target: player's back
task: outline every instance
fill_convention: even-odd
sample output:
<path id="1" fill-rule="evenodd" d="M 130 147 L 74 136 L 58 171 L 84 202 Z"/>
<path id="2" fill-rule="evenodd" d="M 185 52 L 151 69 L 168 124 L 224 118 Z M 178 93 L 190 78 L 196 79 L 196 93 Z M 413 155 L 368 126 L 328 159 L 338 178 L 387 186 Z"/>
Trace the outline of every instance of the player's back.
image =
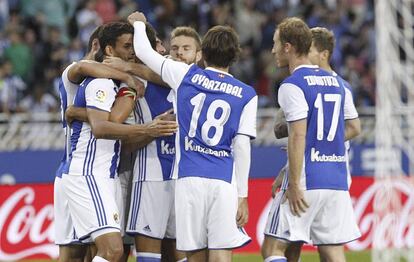
<path id="1" fill-rule="evenodd" d="M 255 136 L 255 132 L 250 130 L 240 131 L 240 127 L 246 116 L 245 107 L 256 95 L 253 88 L 236 79 L 229 74 L 209 68 L 203 70 L 194 64 L 184 77 L 177 91 L 177 119 L 179 126 L 178 137 L 179 149 L 176 154 L 176 159 L 178 166 L 178 177 L 196 176 L 223 180 L 228 182 L 232 180 L 233 167 L 232 144 L 234 137 L 240 132 L 249 136 Z"/>
<path id="2" fill-rule="evenodd" d="M 111 178 L 115 178 L 119 160 L 120 144 L 120 140 L 96 139 L 93 135 L 91 127 L 88 122 L 83 122 L 78 120 L 74 120 L 71 127 L 72 131 L 71 138 L 71 152 L 67 165 L 65 166 L 64 173 L 74 175 L 96 175 Z M 87 77 L 80 85 L 74 100 L 74 106 L 82 108 L 93 108 L 99 110 L 110 111 L 117 91 L 117 87 L 113 81 L 109 79 L 95 78 Z"/>
<path id="3" fill-rule="evenodd" d="M 282 84 L 294 84 L 302 90 L 308 106 L 306 140 L 303 183 L 306 189 L 325 189 L 348 190 L 346 161 L 344 144 L 345 140 L 344 102 L 345 100 L 345 89 L 337 77 L 326 71 L 316 67 L 310 67 L 304 66 L 296 69 L 291 76 L 286 79 Z"/>
<path id="4" fill-rule="evenodd" d="M 72 105 L 75 96 L 79 85 L 72 82 L 68 79 L 68 72 L 75 63 L 73 63 L 66 67 L 66 68 L 63 72 L 61 77 L 59 81 L 59 95 L 61 103 L 61 119 L 62 125 L 64 129 L 65 135 L 65 152 L 63 156 L 60 164 L 56 172 L 56 176 L 61 177 L 62 175 L 64 165 L 69 157 L 71 145 L 70 142 L 70 129 L 66 122 L 65 113 L 68 107 Z"/>

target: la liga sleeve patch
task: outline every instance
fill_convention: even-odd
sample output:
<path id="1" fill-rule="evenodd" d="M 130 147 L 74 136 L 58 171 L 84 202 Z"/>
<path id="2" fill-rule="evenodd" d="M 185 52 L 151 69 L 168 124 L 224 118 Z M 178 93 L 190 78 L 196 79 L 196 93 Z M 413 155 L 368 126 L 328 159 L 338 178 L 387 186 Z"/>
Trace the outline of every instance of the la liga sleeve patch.
<path id="1" fill-rule="evenodd" d="M 105 91 L 101 89 L 100 89 L 96 91 L 95 96 L 95 100 L 101 103 L 104 103 L 106 99 L 107 96 Z"/>

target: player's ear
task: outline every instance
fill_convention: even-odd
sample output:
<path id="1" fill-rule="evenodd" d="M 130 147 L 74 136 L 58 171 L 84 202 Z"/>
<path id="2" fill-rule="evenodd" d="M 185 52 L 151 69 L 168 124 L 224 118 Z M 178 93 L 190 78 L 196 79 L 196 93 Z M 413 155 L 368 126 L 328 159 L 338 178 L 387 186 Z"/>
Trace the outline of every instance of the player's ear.
<path id="1" fill-rule="evenodd" d="M 114 56 L 114 50 L 112 46 L 108 45 L 105 47 L 105 55 L 110 56 Z"/>
<path id="2" fill-rule="evenodd" d="M 290 43 L 285 43 L 283 47 L 284 53 L 289 53 L 290 50 L 292 46 Z"/>
<path id="3" fill-rule="evenodd" d="M 99 51 L 100 46 L 98 38 L 95 38 L 94 40 L 93 38 L 91 50 L 97 51 L 98 49 Z"/>
<path id="4" fill-rule="evenodd" d="M 202 58 L 202 52 L 203 51 L 200 50 L 196 51 L 196 65 Z"/>
<path id="5" fill-rule="evenodd" d="M 329 59 L 329 51 L 328 50 L 324 50 L 323 52 L 322 50 L 322 54 L 323 60 L 324 58 L 327 62 Z"/>

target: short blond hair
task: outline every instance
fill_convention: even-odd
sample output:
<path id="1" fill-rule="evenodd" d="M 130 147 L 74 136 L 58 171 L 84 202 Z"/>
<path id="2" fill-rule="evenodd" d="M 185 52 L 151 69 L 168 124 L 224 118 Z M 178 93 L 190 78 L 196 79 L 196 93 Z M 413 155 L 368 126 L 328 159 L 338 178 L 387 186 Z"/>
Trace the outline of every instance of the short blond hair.
<path id="1" fill-rule="evenodd" d="M 171 39 L 172 39 L 179 36 L 184 36 L 189 37 L 194 39 L 196 43 L 197 50 L 200 50 L 201 48 L 201 38 L 200 36 L 194 28 L 186 26 L 179 26 L 181 27 L 176 27 L 171 33 Z"/>
<path id="2" fill-rule="evenodd" d="M 294 47 L 298 55 L 308 55 L 312 42 L 312 35 L 310 30 L 306 23 L 302 19 L 295 17 L 289 17 L 291 18 L 286 18 L 277 26 L 277 30 L 279 30 L 279 38 L 282 44 L 289 43 Z"/>
<path id="3" fill-rule="evenodd" d="M 331 55 L 332 55 L 335 44 L 335 38 L 333 32 L 327 29 L 327 28 L 320 27 L 316 27 L 311 29 L 312 36 L 312 40 L 314 45 L 318 51 L 319 52 L 326 50 L 329 52 L 328 59 L 330 59 Z"/>

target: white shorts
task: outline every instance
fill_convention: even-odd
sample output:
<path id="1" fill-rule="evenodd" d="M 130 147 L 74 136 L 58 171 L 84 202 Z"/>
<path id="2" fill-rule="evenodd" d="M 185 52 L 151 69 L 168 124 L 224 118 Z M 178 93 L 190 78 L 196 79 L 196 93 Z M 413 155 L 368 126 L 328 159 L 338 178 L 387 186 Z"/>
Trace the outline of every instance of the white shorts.
<path id="1" fill-rule="evenodd" d="M 177 180 L 175 197 L 176 207 L 177 250 L 186 251 L 191 251 L 203 249 L 231 249 L 243 246 L 252 240 L 247 235 L 242 228 L 238 228 L 236 222 L 236 217 L 238 206 L 237 190 L 236 186 L 221 180 L 196 177 L 185 177 Z"/>
<path id="2" fill-rule="evenodd" d="M 58 177 L 55 177 L 54 186 L 54 212 L 55 240 L 55 244 L 60 245 L 67 245 L 77 243 L 79 243 L 73 224 L 71 216 L 69 211 L 67 198 L 66 198 L 62 188 L 62 178 Z"/>
<path id="3" fill-rule="evenodd" d="M 81 241 L 90 237 L 93 240 L 100 235 L 112 232 L 120 232 L 120 214 L 116 202 L 116 193 L 120 183 L 118 178 L 113 179 L 94 176 L 63 175 L 62 180 L 62 189 L 68 201 L 69 212 L 73 222 L 76 233 Z"/>
<path id="4" fill-rule="evenodd" d="M 133 235 L 139 234 L 153 238 L 160 239 L 169 238 L 174 240 L 176 236 L 175 223 L 175 213 L 174 204 L 175 186 L 176 180 L 170 180 L 166 181 L 137 181 L 133 183 L 133 189 L 127 228 L 127 233 Z"/>
<path id="5" fill-rule="evenodd" d="M 304 191 L 304 196 L 309 206 L 304 214 L 303 212 L 300 217 L 295 216 L 291 213 L 288 202 L 281 203 L 284 199 L 284 191 L 279 192 L 274 199 L 268 218 L 264 234 L 291 242 L 302 242 L 311 243 L 315 245 L 330 245 L 343 244 L 354 240 L 360 237 L 361 235 L 357 225 L 350 196 L 348 191 L 344 191 L 320 189 L 321 190 L 310 190 Z"/>

